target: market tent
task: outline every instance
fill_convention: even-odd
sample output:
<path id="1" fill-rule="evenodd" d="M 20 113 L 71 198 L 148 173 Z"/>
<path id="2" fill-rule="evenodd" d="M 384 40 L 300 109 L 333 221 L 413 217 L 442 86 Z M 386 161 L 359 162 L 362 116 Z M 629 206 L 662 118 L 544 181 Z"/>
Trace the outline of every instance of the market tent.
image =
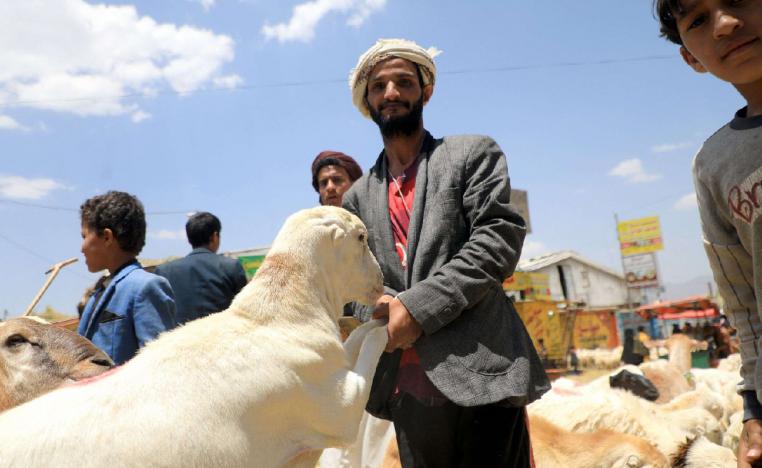
<path id="1" fill-rule="evenodd" d="M 717 309 L 713 308 L 709 309 L 697 310 L 689 310 L 681 312 L 672 312 L 660 314 L 658 319 L 665 320 L 696 319 L 711 318 L 719 316 Z"/>
<path id="2" fill-rule="evenodd" d="M 718 309 L 716 305 L 711 299 L 706 296 L 691 296 L 683 299 L 672 301 L 661 301 L 639 307 L 635 311 L 645 319 L 656 318 L 663 320 L 669 320 L 690 319 L 714 317 L 718 315 Z"/>

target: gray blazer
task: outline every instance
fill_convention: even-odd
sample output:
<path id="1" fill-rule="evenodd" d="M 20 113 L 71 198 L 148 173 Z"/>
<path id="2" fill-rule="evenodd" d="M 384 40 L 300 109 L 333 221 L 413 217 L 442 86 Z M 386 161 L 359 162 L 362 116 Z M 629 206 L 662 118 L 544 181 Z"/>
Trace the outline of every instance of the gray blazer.
<path id="1" fill-rule="evenodd" d="M 449 399 L 460 406 L 475 406 L 498 402 L 522 406 L 534 401 L 551 387 L 523 323 L 502 288 L 502 281 L 515 270 L 525 234 L 525 222 L 510 204 L 510 186 L 505 156 L 493 139 L 482 136 L 454 136 L 436 140 L 427 133 L 420 158 L 416 181 L 414 206 L 408 233 L 408 270 L 404 272 L 395 248 L 388 208 L 387 163 L 383 151 L 372 169 L 354 184 L 344 197 L 344 207 L 359 216 L 368 227 L 370 247 L 382 269 L 387 293 L 398 297 L 425 331 L 414 345 L 428 378 Z M 383 354 L 377 369 L 368 410 L 382 417 L 389 416 L 382 406 L 394 383 L 400 352 Z M 370 309 L 365 308 L 360 318 L 367 320 Z"/>

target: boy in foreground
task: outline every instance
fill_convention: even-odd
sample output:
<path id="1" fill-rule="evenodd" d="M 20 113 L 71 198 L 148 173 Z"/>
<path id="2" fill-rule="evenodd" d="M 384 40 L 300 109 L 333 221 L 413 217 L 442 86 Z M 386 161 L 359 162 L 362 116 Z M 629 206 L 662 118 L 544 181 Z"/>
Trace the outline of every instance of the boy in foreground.
<path id="1" fill-rule="evenodd" d="M 106 269 L 110 274 L 93 292 L 86 304 L 79 323 L 78 332 L 108 354 L 116 364 L 120 365 L 132 358 L 140 348 L 163 332 L 176 326 L 174 294 L 167 280 L 157 275 L 145 271 L 136 258 L 145 243 L 146 225 L 143 207 L 138 198 L 123 192 L 111 191 L 105 194 L 93 197 L 85 201 L 80 208 L 82 236 L 82 249 L 89 271 L 95 273 Z"/>
<path id="2" fill-rule="evenodd" d="M 705 247 L 716 282 L 725 301 L 726 312 L 740 336 L 742 362 L 740 391 L 744 401 L 744 426 L 738 449 L 738 467 L 756 466 L 762 462 L 762 364 L 759 357 L 762 346 L 762 303 L 756 299 L 762 296 L 762 166 L 762 0 L 654 0 L 663 36 L 680 46 L 680 54 L 688 65 L 699 73 L 709 73 L 732 84 L 746 100 L 747 106 L 737 112 L 734 118 L 706 141 L 694 160 L 693 170 Z"/>

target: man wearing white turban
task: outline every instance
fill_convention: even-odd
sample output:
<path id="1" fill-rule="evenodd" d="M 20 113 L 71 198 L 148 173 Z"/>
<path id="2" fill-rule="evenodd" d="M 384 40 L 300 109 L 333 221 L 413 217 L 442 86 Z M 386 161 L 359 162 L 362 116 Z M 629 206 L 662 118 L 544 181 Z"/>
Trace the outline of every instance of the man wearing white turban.
<path id="1" fill-rule="evenodd" d="M 360 319 L 388 317 L 389 346 L 378 364 L 367 409 L 371 413 L 394 422 L 403 467 L 530 467 L 532 463 L 525 407 L 549 389 L 549 383 L 527 331 L 501 287 L 503 280 L 512 274 L 518 260 L 525 233 L 525 222 L 510 204 L 510 186 L 505 156 L 493 139 L 481 136 L 454 136 L 436 139 L 423 127 L 422 113 L 433 92 L 436 79 L 435 49 L 426 50 L 409 40 L 380 40 L 360 58 L 350 77 L 353 102 L 361 113 L 378 124 L 385 146 L 371 171 L 360 178 L 344 196 L 344 207 L 358 215 L 369 228 L 369 245 L 383 269 L 386 293 L 372 310 L 355 310 Z"/>

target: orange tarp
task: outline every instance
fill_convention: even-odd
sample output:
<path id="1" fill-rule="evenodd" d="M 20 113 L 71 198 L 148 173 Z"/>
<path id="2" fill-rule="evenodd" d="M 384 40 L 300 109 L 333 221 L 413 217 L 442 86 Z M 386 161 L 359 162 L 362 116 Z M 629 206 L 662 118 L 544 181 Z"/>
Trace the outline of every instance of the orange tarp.
<path id="1" fill-rule="evenodd" d="M 635 310 L 642 317 L 647 319 L 654 316 L 660 319 L 671 319 L 690 318 L 709 317 L 717 315 L 717 306 L 707 296 L 692 296 L 679 300 L 658 302 L 642 306 Z M 708 314 L 711 309 L 712 313 Z"/>

